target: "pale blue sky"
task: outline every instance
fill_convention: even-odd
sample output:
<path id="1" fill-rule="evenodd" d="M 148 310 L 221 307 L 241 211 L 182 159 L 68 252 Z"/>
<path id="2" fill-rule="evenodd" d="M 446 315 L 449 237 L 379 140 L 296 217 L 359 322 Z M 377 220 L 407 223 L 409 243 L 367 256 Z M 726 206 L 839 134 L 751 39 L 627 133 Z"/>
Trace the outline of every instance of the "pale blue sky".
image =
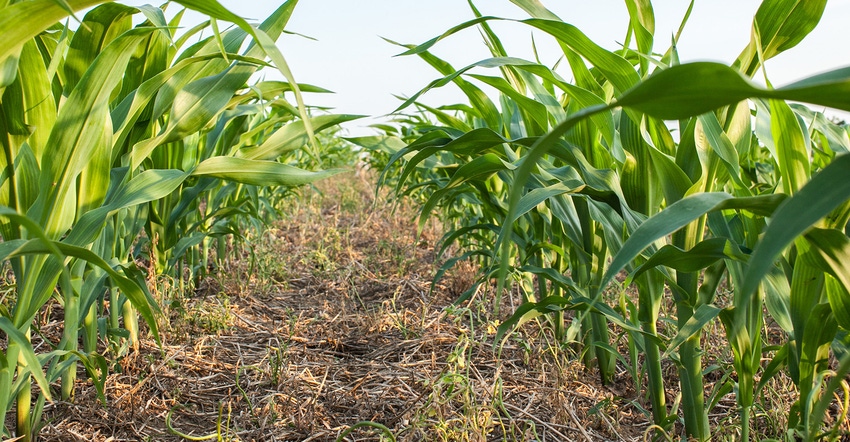
<path id="1" fill-rule="evenodd" d="M 308 104 L 335 107 L 335 112 L 374 115 L 388 114 L 401 102 L 392 95 L 410 96 L 440 75 L 416 56 L 395 57 L 401 50 L 379 38 L 384 37 L 403 43 L 421 43 L 474 16 L 465 0 L 301 0 L 295 10 L 287 30 L 313 37 L 315 41 L 292 35 L 284 35 L 278 43 L 297 80 L 334 90 L 336 95 L 308 95 Z M 709 60 L 731 63 L 749 41 L 751 20 L 760 3 L 756 0 L 696 0 L 693 13 L 678 45 L 681 61 Z M 831 0 L 817 29 L 800 45 L 768 63 L 768 73 L 773 84 L 778 86 L 808 75 L 850 64 L 846 43 L 850 40 L 850 0 Z M 545 5 L 567 22 L 577 26 L 599 45 L 614 50 L 624 39 L 628 18 L 623 0 L 580 1 L 576 0 L 542 0 Z M 431 51 L 459 68 L 490 56 L 478 31 L 470 28 L 437 44 Z M 656 18 L 656 51 L 665 51 L 689 3 L 685 0 L 661 0 L 653 2 Z M 512 56 L 532 59 L 531 28 L 518 23 L 494 22 L 492 26 Z M 261 20 L 280 4 L 272 1 L 220 0 L 230 10 L 248 19 Z M 507 0 L 478 0 L 476 5 L 484 15 L 523 19 L 529 16 Z M 422 96 L 422 101 L 431 105 L 449 104 L 463 101 L 463 97 L 451 84 Z M 536 31 L 534 37 L 543 63 L 552 66 L 561 56 L 551 37 Z M 348 125 L 352 133 L 364 133 L 358 122 Z M 566 69 L 560 72 L 569 79 Z"/>

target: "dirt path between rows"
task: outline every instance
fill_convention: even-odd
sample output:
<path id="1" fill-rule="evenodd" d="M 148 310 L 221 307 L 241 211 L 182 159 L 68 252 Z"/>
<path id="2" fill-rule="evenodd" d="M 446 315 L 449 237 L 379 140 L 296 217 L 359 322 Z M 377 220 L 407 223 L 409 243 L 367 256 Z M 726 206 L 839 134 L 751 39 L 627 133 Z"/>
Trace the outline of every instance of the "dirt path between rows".
<path id="1" fill-rule="evenodd" d="M 83 373 L 74 402 L 46 404 L 40 441 L 186 441 L 171 430 L 194 436 L 212 436 L 212 440 L 269 441 L 331 441 L 361 422 L 344 440 L 391 440 L 388 432 L 398 441 L 573 440 L 639 440 L 649 425 L 636 405 L 632 382 L 625 376 L 612 387 L 600 387 L 592 373 L 567 359 L 567 351 L 552 351 L 543 332 L 533 326 L 509 340 L 498 355 L 493 346 L 494 321 L 486 293 L 455 307 L 450 303 L 471 284 L 475 274 L 467 266 L 453 272 L 430 292 L 437 259 L 433 247 L 439 236 L 433 226 L 416 239 L 414 211 L 382 202 L 374 206 L 372 185 L 349 176 L 322 183 L 322 193 L 312 191 L 286 209 L 286 218 L 255 241 L 256 259 L 253 266 L 248 256 L 204 281 L 196 291 L 179 299 L 161 289 L 159 296 L 172 306 L 161 328 L 163 347 L 147 339 L 140 350 L 124 358 L 106 383 L 107 405 L 101 405 Z"/>

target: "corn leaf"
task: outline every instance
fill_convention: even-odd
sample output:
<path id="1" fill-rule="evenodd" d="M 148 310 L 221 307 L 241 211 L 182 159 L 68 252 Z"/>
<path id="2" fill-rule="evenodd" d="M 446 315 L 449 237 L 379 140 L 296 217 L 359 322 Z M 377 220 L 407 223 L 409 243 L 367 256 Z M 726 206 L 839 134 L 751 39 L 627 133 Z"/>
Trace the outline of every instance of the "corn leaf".
<path id="1" fill-rule="evenodd" d="M 151 30 L 143 28 L 129 31 L 107 46 L 82 78 L 61 109 L 48 141 L 51 148 L 42 159 L 42 171 L 40 183 L 40 194 L 29 215 L 41 223 L 50 236 L 59 237 L 70 225 L 70 220 L 55 213 L 55 208 L 62 204 L 75 184 L 77 176 L 90 161 L 92 153 L 111 136 L 111 123 L 108 106 L 111 93 L 121 80 L 126 64 L 137 46 Z"/>
<path id="2" fill-rule="evenodd" d="M 667 358 L 681 345 L 687 340 L 701 332 L 707 324 L 716 318 L 723 309 L 710 304 L 703 304 L 698 307 L 690 318 L 686 321 L 684 326 L 680 327 L 676 335 L 670 340 L 662 357 Z"/>
<path id="3" fill-rule="evenodd" d="M 3 8 L 3 14 L 0 14 L 0 41 L 4 42 L 0 51 L 0 87 L 5 87 L 15 78 L 11 73 L 17 70 L 17 58 L 23 44 L 70 14 L 69 11 L 58 4 L 53 0 L 32 0 L 13 4 Z M 79 10 L 105 2 L 103 0 L 67 0 L 68 5 L 75 10 Z M 23 27 L 21 23 L 27 23 Z"/>
<path id="4" fill-rule="evenodd" d="M 67 91 L 72 91 L 97 57 L 110 42 L 132 27 L 132 15 L 136 13 L 137 9 L 112 2 L 108 2 L 93 9 L 86 14 L 80 26 L 71 39 L 64 65 L 65 82 L 64 86 Z"/>
<path id="5" fill-rule="evenodd" d="M 850 330 L 850 239 L 842 232 L 832 229 L 815 229 L 809 231 L 804 236 L 811 246 L 812 253 L 802 255 L 810 260 L 809 264 L 832 276 L 838 282 L 840 286 L 827 291 L 830 306 L 839 324 L 846 330 Z"/>
<path id="6" fill-rule="evenodd" d="M 31 40 L 23 44 L 19 66 L 19 77 L 21 84 L 23 101 L 20 109 L 24 111 L 23 117 L 25 122 L 32 131 L 27 139 L 27 143 L 37 158 L 41 158 L 47 144 L 51 129 L 56 121 L 57 109 L 51 87 L 50 79 L 47 75 L 44 60 L 39 52 L 35 41 Z M 4 111 L 9 112 L 11 104 L 4 101 Z M 27 209 L 28 205 L 22 207 Z"/>
<path id="7" fill-rule="evenodd" d="M 801 126 L 796 115 L 784 101 L 776 100 L 770 100 L 771 120 L 770 118 L 772 139 L 775 146 L 780 173 L 783 183 L 783 190 L 790 195 L 794 194 L 809 180 L 810 174 L 810 153 L 807 145 L 805 131 Z"/>
<path id="8" fill-rule="evenodd" d="M 626 3 L 630 18 L 630 26 L 635 36 L 636 43 L 641 54 L 651 55 L 655 31 L 655 19 L 652 5 L 649 0 L 627 0 Z M 645 73 L 648 65 L 646 59 L 641 58 L 641 72 Z"/>
<path id="9" fill-rule="evenodd" d="M 84 246 L 93 242 L 102 231 L 108 218 L 120 210 L 160 199 L 170 194 L 188 178 L 189 174 L 179 170 L 147 170 L 138 174 L 125 184 L 118 185 L 104 205 L 88 212 L 82 216 L 69 233 L 63 242 L 79 246 Z"/>
<path id="10" fill-rule="evenodd" d="M 25 363 L 23 374 L 20 370 L 19 375 L 26 374 L 27 371 L 32 375 L 45 398 L 51 401 L 51 396 L 48 382 L 42 370 L 42 364 L 38 359 L 32 346 L 29 340 L 21 331 L 17 329 L 11 321 L 6 316 L 0 316 L 0 328 L 7 336 L 9 340 L 9 345 L 17 345 L 19 353 L 24 359 Z M 22 388 L 31 388 L 28 384 Z"/>
<path id="11" fill-rule="evenodd" d="M 745 256 L 725 238 L 710 238 L 698 243 L 691 249 L 686 251 L 669 244 L 662 247 L 651 256 L 646 262 L 635 269 L 628 277 L 627 284 L 639 277 L 642 273 L 660 265 L 672 268 L 678 271 L 692 273 L 706 268 L 721 259 L 729 259 L 746 260 Z"/>
<path id="12" fill-rule="evenodd" d="M 741 209 L 770 214 L 784 199 L 784 195 L 767 195 L 755 197 L 736 198 L 726 193 L 720 192 L 712 192 L 693 195 L 676 202 L 657 214 L 649 218 L 635 230 L 614 258 L 603 276 L 600 288 L 604 288 L 613 278 L 622 269 L 645 249 L 657 240 L 673 233 L 698 218 L 712 211 L 730 209 Z"/>
<path id="13" fill-rule="evenodd" d="M 344 172 L 341 168 L 314 172 L 307 171 L 293 166 L 270 161 L 251 160 L 240 158 L 216 156 L 203 161 L 192 171 L 191 176 L 211 177 L 248 184 L 267 186 L 300 186 Z"/>
<path id="14" fill-rule="evenodd" d="M 754 250 L 741 290 L 745 293 L 753 293 L 758 284 L 771 267 L 776 257 L 794 240 L 821 219 L 850 198 L 850 181 L 845 178 L 850 175 L 850 155 L 836 156 L 833 162 L 816 175 L 791 198 L 790 198 L 776 210 L 761 240 Z"/>
<path id="15" fill-rule="evenodd" d="M 155 339 L 159 344 L 159 338 L 154 313 L 160 311 L 155 301 L 145 294 L 137 283 L 120 274 L 102 258 L 90 250 L 82 247 L 74 246 L 55 241 L 46 241 L 39 239 L 35 239 L 22 242 L 15 250 L 8 254 L 7 259 L 26 255 L 54 253 L 57 249 L 62 255 L 81 259 L 104 270 L 113 282 L 129 300 L 148 324 Z M 25 306 L 18 305 L 25 310 L 22 316 L 31 317 L 35 315 L 42 304 L 36 303 Z"/>
<path id="16" fill-rule="evenodd" d="M 244 65 L 236 65 L 216 75 L 199 79 L 189 84 L 177 93 L 173 102 L 168 126 L 156 137 L 144 140 L 133 147 L 130 164 L 130 169 L 136 169 L 151 153 L 158 146 L 166 143 L 178 141 L 191 134 L 198 132 L 205 126 L 228 105 L 235 91 L 243 86 L 256 68 Z"/>
<path id="17" fill-rule="evenodd" d="M 751 77 L 763 62 L 795 46 L 805 38 L 816 26 L 822 16 L 827 0 L 764 0 L 759 7 L 753 21 L 752 39 L 736 60 L 735 67 L 740 68 L 745 75 Z"/>
<path id="18" fill-rule="evenodd" d="M 309 143 L 309 135 L 303 121 L 297 121 L 286 125 L 276 131 L 260 145 L 242 148 L 236 153 L 237 157 L 252 160 L 273 160 L 290 151 L 302 148 Z M 352 115 L 343 114 L 339 115 L 323 115 L 312 118 L 310 124 L 315 132 L 319 132 L 326 128 L 364 117 L 359 115 Z"/>

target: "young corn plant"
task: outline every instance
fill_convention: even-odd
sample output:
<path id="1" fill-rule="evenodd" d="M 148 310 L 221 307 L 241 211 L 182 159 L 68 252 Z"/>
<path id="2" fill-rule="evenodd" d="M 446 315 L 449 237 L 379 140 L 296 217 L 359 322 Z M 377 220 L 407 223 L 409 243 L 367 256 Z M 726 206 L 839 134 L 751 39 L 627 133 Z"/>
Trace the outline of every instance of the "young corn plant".
<path id="1" fill-rule="evenodd" d="M 659 57 L 653 52 L 654 15 L 650 2 L 627 2 L 631 20 L 623 50 L 607 51 L 536 2 L 513 1 L 535 18 L 520 21 L 554 37 L 564 52 L 574 83 L 563 81 L 554 68 L 507 56 L 486 24 L 495 17 L 476 17 L 421 45 L 407 47 L 405 54 L 417 54 L 445 75 L 419 93 L 454 82 L 468 97 L 471 104 L 426 109 L 442 124 L 396 152 L 390 162 L 406 160 L 400 183 L 426 160 L 453 161 L 436 170 L 449 172 L 430 184 L 436 188 L 422 210 L 427 217 L 440 201 L 472 193 L 494 198 L 490 215 L 498 237 L 489 255 L 500 281 L 522 268 L 551 282 L 538 285 L 540 297 L 529 297 L 501 327 L 499 336 L 534 316 L 569 309 L 578 312 L 573 324 L 584 329 L 586 349 L 603 349 L 596 357 L 603 379 L 616 350 L 609 345 L 605 319 L 632 334 L 632 356 L 642 349 L 653 422 L 669 431 L 676 418 L 668 415 L 660 362 L 671 358 L 680 370 L 681 418 L 687 437 L 705 441 L 711 438 L 703 377 L 701 342 L 704 328 L 719 317 L 732 350 L 737 381 L 722 387 L 734 391 L 739 405 L 742 439 L 750 439 L 751 409 L 765 382 L 785 365 L 801 393 L 789 419 L 788 436 L 811 440 L 838 435 L 823 428 L 824 414 L 834 389 L 841 387 L 848 368 L 846 342 L 847 273 L 841 257 L 845 254 L 848 195 L 838 182 L 848 145 L 847 131 L 802 106 L 786 104 L 788 100 L 847 110 L 848 69 L 841 69 L 780 88 L 761 88 L 749 82 L 766 60 L 795 46 L 817 25 L 825 2 L 764 1 L 754 16 L 752 40 L 732 67 L 713 63 L 679 64 L 675 44 Z M 494 56 L 458 70 L 427 52 L 435 43 L 471 26 L 479 26 Z M 763 306 L 788 334 L 788 342 L 768 365 L 762 366 Z M 622 271 L 638 286 L 637 303 L 628 308 L 608 305 L 605 287 Z M 804 201 L 816 201 L 817 209 L 790 224 L 788 208 L 811 186 Z M 500 94 L 501 112 L 469 79 L 494 87 Z M 678 325 L 673 339 L 663 339 L 655 327 L 662 318 Z M 673 295 L 674 316 L 660 318 L 665 285 Z M 728 306 L 715 295 L 722 282 L 734 293 Z M 469 72 L 474 68 L 499 68 L 503 76 L 491 77 Z M 479 227 L 465 225 L 447 237 L 468 235 Z M 553 296 L 545 292 L 550 285 L 564 290 Z M 837 357 L 837 365 L 828 365 L 829 355 Z M 463 118 L 445 113 L 460 110 Z M 678 140 L 670 130 L 678 124 Z"/>
<path id="2" fill-rule="evenodd" d="M 159 200 L 182 196 L 185 183 L 218 183 L 222 180 L 253 186 L 298 186 L 335 172 L 311 172 L 280 162 L 286 149 L 295 150 L 312 143 L 313 131 L 300 91 L 273 41 L 282 31 L 297 1 L 286 2 L 256 29 L 215 2 L 178 2 L 218 19 L 235 22 L 240 28 L 214 35 L 180 52 L 182 44 L 205 24 L 178 38 L 173 32 L 183 12 L 168 23 L 162 9 L 106 3 L 87 12 L 76 30 L 56 23 L 73 11 L 97 5 L 100 1 L 59 2 L 35 0 L 4 4 L 0 20 L 5 47 L 0 53 L 0 120 L 2 145 L 0 195 L 0 258 L 10 261 L 17 291 L 0 318 L 7 345 L 0 358 L 0 422 L 12 406 L 16 406 L 17 423 L 15 434 L 25 442 L 34 439 L 41 403 L 51 398 L 49 383 L 62 377 L 62 398 L 71 397 L 77 364 L 82 361 L 102 397 L 108 363 L 97 351 L 98 335 L 111 341 L 124 336 L 135 346 L 138 338 L 137 314 L 141 316 L 158 342 L 155 316 L 159 309 L 144 283 L 145 275 L 135 265 L 137 243 L 144 227 L 161 222 Z M 251 144 L 237 145 L 236 140 L 249 129 L 243 116 L 257 116 L 267 110 L 265 98 L 247 98 L 242 90 L 267 56 L 288 79 L 288 90 L 294 93 L 297 105 L 282 106 L 281 93 L 270 93 L 268 98 L 288 110 L 288 120 L 300 120 L 284 126 L 279 119 Z M 64 337 L 46 353 L 36 354 L 30 340 L 30 328 L 37 314 L 54 297 L 64 307 Z M 36 382 L 42 393 L 33 405 L 31 382 Z M 248 35 L 255 39 L 242 54 L 237 53 Z M 134 27 L 132 17 L 141 12 L 146 20 Z M 82 331 L 83 351 L 77 346 Z M 282 148 L 279 138 L 291 142 Z M 149 240 L 158 232 L 148 229 Z"/>

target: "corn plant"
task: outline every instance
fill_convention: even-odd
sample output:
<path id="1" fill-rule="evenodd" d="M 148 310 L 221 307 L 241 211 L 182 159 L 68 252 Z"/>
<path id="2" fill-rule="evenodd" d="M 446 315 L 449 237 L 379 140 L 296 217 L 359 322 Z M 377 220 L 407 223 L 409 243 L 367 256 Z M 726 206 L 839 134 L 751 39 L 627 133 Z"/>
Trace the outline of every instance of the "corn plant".
<path id="1" fill-rule="evenodd" d="M 499 337 L 533 317 L 574 310 L 577 314 L 564 338 L 584 337 L 585 354 L 596 360 L 603 383 L 617 353 L 610 343 L 605 320 L 615 323 L 628 333 L 633 377 L 646 375 L 653 422 L 669 431 L 673 422 L 681 418 L 687 437 L 705 441 L 711 437 L 707 413 L 721 394 L 734 391 L 739 405 L 742 438 L 750 439 L 750 411 L 764 384 L 784 367 L 801 392 L 790 417 L 787 437 L 809 440 L 837 435 L 822 428 L 824 412 L 847 373 L 845 269 L 841 263 L 846 239 L 848 196 L 839 183 L 848 146 L 847 131 L 803 106 L 786 104 L 786 99 L 847 110 L 848 69 L 841 69 L 780 88 L 761 88 L 749 82 L 766 60 L 795 46 L 817 25 L 825 2 L 764 1 L 754 16 L 752 40 L 731 67 L 709 62 L 679 64 L 675 43 L 688 22 L 690 8 L 670 48 L 659 55 L 653 51 L 654 17 L 651 2 L 626 2 L 631 18 L 623 50 L 607 51 L 536 2 L 514 1 L 534 18 L 519 21 L 552 36 L 562 48 L 574 83 L 564 81 L 555 68 L 507 56 L 488 25 L 494 17 L 482 17 L 472 5 L 476 17 L 421 45 L 406 45 L 405 55 L 419 55 L 443 75 L 420 92 L 454 83 L 468 96 L 470 104 L 425 109 L 441 124 L 397 152 L 390 161 L 406 161 L 401 182 L 427 159 L 444 161 L 445 178 L 428 183 L 435 188 L 423 209 L 423 217 L 439 206 L 436 201 L 457 199 L 459 194 L 494 197 L 495 202 L 477 206 L 488 212 L 498 236 L 488 255 L 493 265 L 484 270 L 504 284 L 509 274 L 537 274 L 539 296 L 527 297 L 500 329 Z M 719 317 L 732 350 L 736 381 L 725 382 L 706 401 L 701 346 L 703 329 Z M 471 26 L 478 26 L 494 56 L 458 70 L 427 52 L 433 45 Z M 661 361 L 672 358 L 680 371 L 681 416 L 668 416 Z M 787 333 L 787 342 L 764 367 L 763 306 Z M 665 286 L 672 292 L 677 332 L 668 340 L 657 332 Z M 637 299 L 611 298 L 604 289 L 623 269 L 637 286 Z M 818 202 L 800 221 L 789 222 L 794 201 Z M 501 111 L 471 81 L 493 86 L 500 94 Z M 728 306 L 717 299 L 717 291 L 723 281 L 734 295 Z M 472 68 L 499 68 L 500 78 L 469 73 Z M 453 240 L 478 228 L 465 225 L 448 235 Z M 830 354 L 838 358 L 838 365 L 828 366 Z M 417 93 L 401 107 L 416 103 Z M 549 294 L 547 285 L 561 290 Z"/>
<path id="2" fill-rule="evenodd" d="M 0 319 L 0 326 L 8 340 L 0 360 L 0 422 L 15 402 L 17 418 L 16 435 L 26 442 L 33 439 L 41 403 L 51 397 L 49 383 L 61 377 L 63 399 L 72 395 L 77 362 L 83 363 L 102 397 L 108 362 L 97 351 L 97 337 L 138 345 L 137 315 L 141 316 L 158 342 L 155 316 L 160 309 L 145 285 L 145 274 L 136 265 L 138 239 L 142 231 L 166 253 L 179 246 L 155 226 L 189 230 L 186 223 L 163 221 L 185 209 L 178 204 L 200 194 L 189 189 L 207 190 L 224 180 L 236 186 L 298 186 L 336 172 L 312 172 L 283 163 L 284 153 L 311 144 L 316 156 L 312 122 L 326 127 L 350 117 L 309 117 L 299 89 L 274 41 L 281 33 L 297 1 L 286 2 L 256 29 L 215 2 L 178 2 L 218 19 L 234 22 L 240 27 L 221 33 L 213 21 L 213 35 L 183 50 L 183 43 L 210 23 L 199 25 L 179 38 L 174 32 L 183 12 L 167 22 L 163 9 L 106 3 L 88 11 L 76 29 L 56 23 L 74 11 L 104 3 L 99 1 L 60 2 L 33 0 L 6 3 L 0 16 L 5 44 L 0 57 L 0 107 L 3 149 L 0 206 L 0 257 L 10 262 L 17 294 Z M 37 313 L 54 297 L 64 306 L 64 337 L 48 353 L 36 354 L 30 341 L 30 328 Z M 250 75 L 268 64 L 267 56 L 289 81 L 284 84 L 261 84 L 245 92 Z M 42 390 L 32 413 L 31 379 Z M 296 106 L 285 104 L 284 91 L 294 94 Z M 214 219 L 227 209 L 218 208 L 200 221 Z M 134 27 L 132 17 L 141 12 L 146 20 Z M 285 115 L 264 122 L 269 110 Z M 239 53 L 248 35 L 256 40 Z M 239 204 L 228 198 L 219 198 L 220 204 Z M 82 330 L 83 351 L 77 347 Z"/>

